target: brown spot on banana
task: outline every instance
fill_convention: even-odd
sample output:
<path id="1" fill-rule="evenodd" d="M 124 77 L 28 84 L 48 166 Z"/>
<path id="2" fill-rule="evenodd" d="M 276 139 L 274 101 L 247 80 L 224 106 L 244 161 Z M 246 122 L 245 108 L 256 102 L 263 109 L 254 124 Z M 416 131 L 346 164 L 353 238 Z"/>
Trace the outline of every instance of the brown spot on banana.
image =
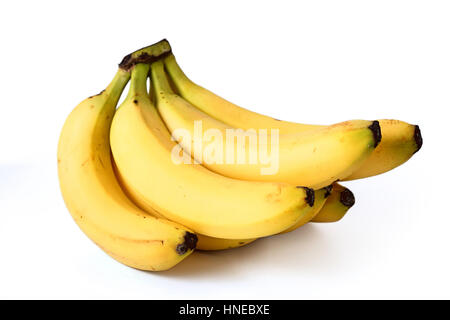
<path id="1" fill-rule="evenodd" d="M 88 163 L 90 159 L 86 159 L 81 165 L 81 167 L 83 167 Z"/>

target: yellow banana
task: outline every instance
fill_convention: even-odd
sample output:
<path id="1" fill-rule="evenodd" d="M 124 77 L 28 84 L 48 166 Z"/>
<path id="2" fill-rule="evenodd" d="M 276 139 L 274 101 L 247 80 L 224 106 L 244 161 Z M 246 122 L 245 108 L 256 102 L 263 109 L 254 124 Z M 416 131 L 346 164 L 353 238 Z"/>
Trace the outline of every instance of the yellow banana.
<path id="1" fill-rule="evenodd" d="M 354 204 L 355 200 L 353 193 L 347 188 L 337 183 L 333 184 L 333 190 L 330 195 L 325 204 L 320 211 L 312 220 L 312 222 L 334 222 L 339 221 Z"/>
<path id="2" fill-rule="evenodd" d="M 211 237 L 204 235 L 200 234 L 196 234 L 198 239 L 196 247 L 197 250 L 210 251 L 215 251 L 228 249 L 240 247 L 250 243 L 256 240 L 258 238 L 246 239 L 227 239 Z M 123 179 L 117 169 L 114 159 L 112 162 L 114 171 L 119 183 L 127 196 L 134 201 L 132 194 L 126 190 L 126 186 L 124 184 Z M 163 217 L 162 215 L 152 208 L 151 208 L 150 213 L 157 217 Z"/>
<path id="3" fill-rule="evenodd" d="M 227 239 L 210 237 L 198 234 L 198 238 L 197 249 L 202 250 L 208 251 L 212 251 L 228 249 L 240 247 L 250 243 L 256 240 L 258 238 L 246 239 Z M 320 211 L 332 189 L 332 186 L 329 186 L 316 191 L 315 196 L 314 204 L 311 210 L 306 214 L 294 225 L 290 227 L 287 230 L 280 232 L 283 233 L 289 232 L 298 228 L 302 226 L 308 222 Z"/>
<path id="4" fill-rule="evenodd" d="M 231 179 L 212 172 L 197 164 L 176 163 L 173 158 L 173 151 L 177 149 L 177 144 L 171 140 L 171 136 L 158 114 L 147 93 L 146 83 L 149 67 L 145 64 L 137 64 L 132 69 L 130 90 L 125 100 L 116 112 L 111 127 L 111 148 L 118 171 L 127 190 L 139 206 L 149 211 L 155 210 L 170 220 L 178 222 L 199 233 L 218 238 L 247 239 L 275 234 L 293 225 L 312 209 L 314 197 L 314 191 L 308 188 L 292 186 L 287 184 L 248 181 Z"/>
<path id="5" fill-rule="evenodd" d="M 181 96 L 193 105 L 212 117 L 221 121 L 232 127 L 247 129 L 251 128 L 256 129 L 262 128 L 267 130 L 274 129 L 279 129 L 280 134 L 286 134 L 303 132 L 317 129 L 325 126 L 302 124 L 285 121 L 281 121 L 240 107 L 220 97 L 191 81 L 183 72 L 177 63 L 173 54 L 169 54 L 164 60 L 165 66 L 168 74 L 173 85 Z M 381 132 L 383 138 L 374 152 L 363 162 L 361 166 L 352 173 L 346 180 L 358 179 L 376 175 L 386 172 L 404 163 L 416 152 L 421 148 L 422 143 L 422 139 L 419 127 L 397 120 L 379 120 Z"/>
<path id="6" fill-rule="evenodd" d="M 267 139 L 261 141 L 262 137 L 256 132 L 242 132 L 216 119 L 196 108 L 187 101 L 173 92 L 167 79 L 162 61 L 157 61 L 151 64 L 151 80 L 159 113 L 170 130 L 173 136 L 188 153 L 210 170 L 232 178 L 257 181 L 283 182 L 298 185 L 303 185 L 316 189 L 322 188 L 353 173 L 371 154 L 381 139 L 380 129 L 377 121 L 371 121 L 355 120 L 304 132 L 279 135 L 279 141 L 274 141 L 274 136 L 270 136 L 270 143 Z M 233 143 L 235 138 L 243 143 L 241 145 Z M 261 155 L 270 153 L 270 157 L 262 159 Z M 206 134 L 210 134 L 210 138 L 206 138 Z"/>
<path id="7" fill-rule="evenodd" d="M 109 138 L 110 126 L 120 95 L 129 79 L 129 72 L 119 69 L 113 80 L 103 92 L 80 103 L 68 117 L 62 130 L 58 147 L 58 171 L 61 190 L 66 204 L 73 218 L 84 233 L 110 256 L 128 266 L 139 269 L 156 271 L 169 269 L 187 257 L 193 250 L 197 240 L 196 236 L 183 226 L 166 220 L 156 218 L 137 208 L 123 193 L 114 175 L 111 163 Z"/>
<path id="8" fill-rule="evenodd" d="M 340 220 L 353 205 L 355 202 L 354 194 L 347 188 L 335 182 L 330 188 L 328 187 L 316 192 L 316 198 L 314 206 L 318 212 L 311 211 L 313 216 L 310 222 L 336 222 Z M 205 251 L 213 251 L 222 250 L 240 247 L 253 242 L 258 238 L 248 239 L 227 239 L 215 238 L 197 234 L 198 238 L 197 249 Z M 297 223 L 296 225 L 291 227 L 281 233 L 286 233 L 294 230 L 305 224 L 303 223 Z M 323 196 L 324 202 L 316 201 Z"/>

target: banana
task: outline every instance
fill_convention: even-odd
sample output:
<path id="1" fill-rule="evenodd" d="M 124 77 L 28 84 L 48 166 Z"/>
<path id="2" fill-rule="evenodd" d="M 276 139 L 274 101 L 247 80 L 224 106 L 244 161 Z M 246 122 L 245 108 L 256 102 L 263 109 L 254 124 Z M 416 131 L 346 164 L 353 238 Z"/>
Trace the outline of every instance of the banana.
<path id="1" fill-rule="evenodd" d="M 355 201 L 353 193 L 347 188 L 335 182 L 333 185 L 317 191 L 314 205 L 314 209 L 310 212 L 309 217 L 307 217 L 301 222 L 299 222 L 280 233 L 285 233 L 290 232 L 304 225 L 303 221 L 318 222 L 336 222 L 340 220 L 353 205 Z M 254 242 L 258 238 L 248 239 L 223 239 L 210 237 L 198 234 L 198 238 L 197 249 L 205 251 L 213 251 L 237 248 Z M 322 201 L 319 199 L 325 199 Z"/>
<path id="2" fill-rule="evenodd" d="M 218 96 L 193 82 L 186 76 L 177 63 L 173 54 L 169 54 L 164 60 L 165 66 L 173 86 L 179 94 L 193 105 L 212 117 L 221 121 L 232 127 L 247 129 L 251 128 L 256 129 L 279 129 L 280 134 L 286 134 L 303 132 L 318 129 L 326 126 L 293 123 L 295 122 L 282 121 L 242 108 Z M 373 153 L 348 177 L 344 180 L 353 180 L 377 175 L 391 170 L 407 161 L 415 153 L 422 147 L 422 139 L 419 127 L 397 120 L 379 120 L 383 139 Z"/>
<path id="3" fill-rule="evenodd" d="M 147 93 L 146 82 L 149 68 L 148 64 L 137 64 L 132 69 L 130 90 L 125 100 L 116 112 L 112 123 L 110 136 L 112 153 L 119 173 L 126 188 L 138 205 L 146 210 L 155 210 L 168 219 L 182 224 L 198 233 L 217 238 L 240 239 L 247 239 L 266 236 L 278 233 L 294 224 L 312 209 L 314 202 L 314 190 L 281 183 L 272 183 L 236 180 L 216 174 L 197 164 L 174 163 L 173 152 L 179 146 L 174 142 Z"/>
<path id="4" fill-rule="evenodd" d="M 120 96 L 130 77 L 129 72 L 119 69 L 115 77 L 104 91 L 81 102 L 69 115 L 61 132 L 58 148 L 58 171 L 61 190 L 66 205 L 76 223 L 86 235 L 109 255 L 123 264 L 137 269 L 158 271 L 169 269 L 191 254 L 197 240 L 196 235 L 181 225 L 162 219 L 158 219 L 137 208 L 123 193 L 115 178 L 111 164 L 109 138 L 110 125 Z"/>
<path id="5" fill-rule="evenodd" d="M 355 203 L 355 199 L 353 193 L 347 188 L 337 183 L 333 184 L 333 190 L 325 204 L 320 211 L 312 220 L 312 222 L 336 222 L 343 218 L 346 213 Z"/>
<path id="6" fill-rule="evenodd" d="M 195 107 L 172 91 L 164 70 L 163 61 L 157 61 L 151 64 L 151 81 L 158 111 L 174 137 L 188 153 L 210 170 L 232 178 L 257 181 L 282 182 L 319 189 L 350 175 L 369 157 L 381 139 L 380 129 L 377 121 L 371 121 L 355 120 L 300 133 L 294 133 L 277 136 L 279 141 L 274 140 L 274 135 L 264 140 L 257 132 L 244 132 L 228 125 L 212 117 Z M 230 135 L 233 142 L 235 138 L 244 143 L 240 146 L 228 143 Z M 271 154 L 270 158 L 260 158 L 264 154 Z M 208 139 L 205 134 L 212 134 Z M 247 137 L 250 142 L 255 143 L 246 143 Z"/>
<path id="7" fill-rule="evenodd" d="M 198 238 L 197 249 L 207 251 L 212 251 L 228 249 L 240 247 L 248 244 L 256 240 L 258 238 L 248 239 L 226 239 L 210 237 L 198 234 Z M 302 226 L 310 221 L 321 209 L 325 203 L 326 199 L 329 195 L 332 189 L 332 185 L 329 186 L 316 191 L 315 196 L 314 204 L 311 210 L 306 214 L 294 225 L 283 231 L 280 233 L 284 233 L 292 231 Z"/>
<path id="8" fill-rule="evenodd" d="M 215 251 L 228 249 L 240 247 L 248 244 L 258 239 L 257 238 L 247 239 L 227 239 L 210 237 L 205 235 L 200 234 L 196 234 L 198 239 L 195 250 L 210 251 Z M 133 196 L 126 188 L 124 184 L 123 179 L 118 171 L 117 166 L 114 161 L 114 159 L 112 159 L 113 168 L 119 183 L 122 188 L 127 196 L 137 205 Z M 160 217 L 164 217 L 158 212 L 150 207 L 150 212 L 153 216 Z"/>
<path id="9" fill-rule="evenodd" d="M 228 249 L 240 247 L 250 243 L 258 239 L 257 238 L 247 239 L 227 239 L 210 237 L 205 235 L 200 234 L 196 234 L 198 239 L 195 250 L 210 251 L 215 251 Z M 137 205 L 135 199 L 131 193 L 127 190 L 124 184 L 123 179 L 118 171 L 117 166 L 114 161 L 114 159 L 112 159 L 113 168 L 119 183 L 127 196 Z M 164 218 L 161 214 L 149 206 L 150 212 L 153 216 Z M 141 209 L 145 211 L 142 207 Z"/>

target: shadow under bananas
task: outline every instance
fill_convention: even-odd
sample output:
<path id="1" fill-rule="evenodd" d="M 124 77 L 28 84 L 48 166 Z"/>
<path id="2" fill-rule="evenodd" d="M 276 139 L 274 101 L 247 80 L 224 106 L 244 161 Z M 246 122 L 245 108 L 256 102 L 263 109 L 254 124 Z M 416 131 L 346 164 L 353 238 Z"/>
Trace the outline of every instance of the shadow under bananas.
<path id="1" fill-rule="evenodd" d="M 296 273 L 300 272 L 316 274 L 329 272 L 330 263 L 335 267 L 340 261 L 334 261 L 333 251 L 330 245 L 330 238 L 326 236 L 320 225 L 308 224 L 292 232 L 260 239 L 243 247 L 219 251 L 197 251 L 185 260 L 170 270 L 151 274 L 163 277 L 174 278 L 180 277 L 185 278 L 215 278 L 219 277 L 223 280 L 229 280 L 247 273 L 251 270 L 258 270 L 263 265 L 265 269 L 273 269 L 277 271 Z"/>

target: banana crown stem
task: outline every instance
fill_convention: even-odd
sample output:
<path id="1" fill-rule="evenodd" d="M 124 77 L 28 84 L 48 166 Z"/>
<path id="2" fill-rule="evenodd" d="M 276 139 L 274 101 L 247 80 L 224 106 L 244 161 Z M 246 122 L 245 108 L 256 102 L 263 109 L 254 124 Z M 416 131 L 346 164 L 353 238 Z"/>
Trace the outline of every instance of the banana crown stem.
<path id="1" fill-rule="evenodd" d="M 119 68 L 126 70 L 131 70 L 132 67 L 140 63 L 145 63 L 149 64 L 156 60 L 168 55 L 172 51 L 169 42 L 165 39 L 162 40 L 151 45 L 138 50 L 124 57 L 122 61 L 119 65 Z"/>

